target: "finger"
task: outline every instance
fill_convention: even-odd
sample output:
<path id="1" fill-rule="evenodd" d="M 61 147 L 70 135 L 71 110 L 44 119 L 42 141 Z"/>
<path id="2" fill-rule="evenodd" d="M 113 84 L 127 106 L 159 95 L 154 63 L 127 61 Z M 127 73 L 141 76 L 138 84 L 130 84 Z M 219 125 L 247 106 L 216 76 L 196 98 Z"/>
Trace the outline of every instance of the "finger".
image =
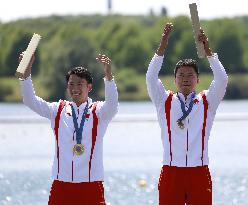
<path id="1" fill-rule="evenodd" d="M 204 31 L 200 26 L 200 32 L 203 33 L 204 33 Z"/>
<path id="2" fill-rule="evenodd" d="M 98 57 L 95 59 L 101 59 L 103 55 L 102 54 L 98 54 Z"/>
<path id="3" fill-rule="evenodd" d="M 198 37 L 199 42 L 200 41 L 203 41 L 204 39 L 202 35 L 200 34 Z"/>
<path id="4" fill-rule="evenodd" d="M 98 54 L 98 58 L 100 59 L 103 58 L 107 58 L 107 56 L 103 54 Z"/>
<path id="5" fill-rule="evenodd" d="M 100 53 L 97 58 L 96 56 L 96 59 L 99 63 L 101 61 L 103 57 L 102 56 Z"/>
<path id="6" fill-rule="evenodd" d="M 99 59 L 106 57 L 106 55 L 102 54 L 98 54 L 98 58 L 101 58 Z"/>
<path id="7" fill-rule="evenodd" d="M 110 60 L 111 62 L 110 58 L 105 55 L 99 55 L 99 57 L 95 59 L 99 60 L 97 61 Z"/>
<path id="8" fill-rule="evenodd" d="M 169 26 L 164 28 L 164 32 L 170 32 L 173 28 L 173 26 Z"/>
<path id="9" fill-rule="evenodd" d="M 20 54 L 18 59 L 19 61 L 19 62 L 23 59 L 23 55 L 21 54 Z"/>
<path id="10" fill-rule="evenodd" d="M 111 62 L 112 61 L 108 60 L 104 59 L 106 60 L 102 60 L 100 61 L 104 64 L 110 64 Z"/>
<path id="11" fill-rule="evenodd" d="M 204 42 L 208 40 L 208 38 L 204 35 L 200 35 L 199 34 L 198 39 L 200 42 Z"/>
<path id="12" fill-rule="evenodd" d="M 167 23 L 166 23 L 165 27 L 170 27 L 174 25 L 170 22 L 169 22 Z"/>
<path id="13" fill-rule="evenodd" d="M 167 23 L 164 29 L 164 32 L 163 33 L 167 35 L 173 30 L 173 24 L 172 23 L 168 23 L 168 25 Z"/>
<path id="14" fill-rule="evenodd" d="M 110 65 L 111 64 L 111 60 L 108 58 L 100 58 L 102 59 L 98 59 L 98 62 L 103 64 L 107 64 Z"/>

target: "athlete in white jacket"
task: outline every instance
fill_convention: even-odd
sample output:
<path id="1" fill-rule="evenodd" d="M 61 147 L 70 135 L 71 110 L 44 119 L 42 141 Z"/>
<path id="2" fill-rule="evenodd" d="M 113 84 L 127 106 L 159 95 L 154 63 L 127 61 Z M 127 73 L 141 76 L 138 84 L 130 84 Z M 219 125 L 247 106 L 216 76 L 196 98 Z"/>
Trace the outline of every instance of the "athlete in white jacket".
<path id="1" fill-rule="evenodd" d="M 118 104 L 118 95 L 116 85 L 113 78 L 111 70 L 111 61 L 106 55 L 99 55 L 97 59 L 104 67 L 105 76 L 104 80 L 105 84 L 105 101 L 101 102 L 92 102 L 88 95 L 92 88 L 92 78 L 90 72 L 86 69 L 82 67 L 77 67 L 70 70 L 66 76 L 68 93 L 72 99 L 72 101 L 61 100 L 58 102 L 49 103 L 37 96 L 35 94 L 31 79 L 31 69 L 34 59 L 33 57 L 25 74 L 25 79 L 20 80 L 24 104 L 40 115 L 47 118 L 51 121 L 51 126 L 54 132 L 54 138 L 56 139 L 55 148 L 55 153 L 52 171 L 53 182 L 48 203 L 50 205 L 69 205 L 74 204 L 101 205 L 105 205 L 103 181 L 104 180 L 103 159 L 103 138 L 109 123 L 117 112 Z"/>
<path id="2" fill-rule="evenodd" d="M 189 205 L 208 205 L 212 204 L 212 184 L 208 166 L 209 161 L 208 156 L 208 141 L 217 108 L 225 94 L 228 78 L 224 68 L 218 58 L 217 54 L 212 53 L 209 44 L 208 39 L 202 29 L 198 40 L 204 44 L 204 49 L 213 72 L 214 78 L 208 90 L 203 91 L 196 95 L 195 89 L 199 81 L 199 75 L 198 68 L 195 61 L 191 59 L 184 59 L 179 61 L 176 65 L 174 73 L 175 77 L 175 83 L 178 91 L 175 93 L 166 89 L 158 78 L 158 75 L 162 65 L 165 51 L 168 42 L 169 36 L 173 29 L 172 23 L 167 23 L 161 38 L 160 45 L 151 61 L 147 72 L 146 79 L 149 96 L 156 107 L 158 119 L 161 130 L 161 137 L 164 150 L 163 155 L 163 167 L 159 182 L 159 199 L 160 205 L 184 205 L 185 203 Z"/>

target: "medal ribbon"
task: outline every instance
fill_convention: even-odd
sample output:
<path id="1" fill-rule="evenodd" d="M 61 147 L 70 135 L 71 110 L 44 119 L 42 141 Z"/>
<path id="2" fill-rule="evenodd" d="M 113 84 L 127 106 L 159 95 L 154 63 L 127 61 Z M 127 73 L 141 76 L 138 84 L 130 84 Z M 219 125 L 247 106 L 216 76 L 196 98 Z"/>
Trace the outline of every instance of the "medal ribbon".
<path id="1" fill-rule="evenodd" d="M 76 138 L 77 144 L 81 144 L 82 136 L 83 129 L 85 121 L 86 115 L 88 111 L 88 100 L 87 103 L 84 109 L 83 116 L 82 114 L 82 119 L 80 125 L 80 127 L 78 127 L 77 118 L 75 112 L 75 111 L 72 105 L 71 104 L 72 112 L 73 120 L 76 133 Z"/>
<path id="2" fill-rule="evenodd" d="M 179 96 L 177 93 L 177 96 L 179 100 L 181 105 L 181 109 L 183 113 L 182 117 L 177 120 L 180 121 L 180 122 L 184 120 L 189 114 L 192 110 L 194 102 L 195 94 L 195 92 L 193 92 L 193 94 L 191 96 L 191 101 L 190 101 L 188 110 L 186 111 L 184 102 L 183 101 Z"/>

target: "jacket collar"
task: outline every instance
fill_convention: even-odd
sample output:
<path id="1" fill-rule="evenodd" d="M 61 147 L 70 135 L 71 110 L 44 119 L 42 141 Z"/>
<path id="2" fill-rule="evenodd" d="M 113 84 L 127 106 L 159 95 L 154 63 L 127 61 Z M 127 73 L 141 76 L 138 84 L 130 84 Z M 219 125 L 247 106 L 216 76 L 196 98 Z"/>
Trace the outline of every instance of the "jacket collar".
<path id="1" fill-rule="evenodd" d="M 177 95 L 181 98 L 179 99 L 183 100 L 183 102 L 189 103 L 191 99 L 191 97 L 194 93 L 194 91 L 192 92 L 187 96 L 186 95 L 186 99 L 185 97 L 181 92 L 177 92 Z"/>
<path id="2" fill-rule="evenodd" d="M 88 107 L 89 106 L 92 104 L 92 99 L 88 97 L 88 99 L 87 101 L 83 103 L 79 106 L 77 106 L 75 102 L 71 101 L 73 102 L 70 102 L 70 106 L 71 104 L 75 110 L 75 111 L 78 110 L 79 110 L 80 113 L 84 111 L 85 106 L 86 106 L 88 100 Z"/>

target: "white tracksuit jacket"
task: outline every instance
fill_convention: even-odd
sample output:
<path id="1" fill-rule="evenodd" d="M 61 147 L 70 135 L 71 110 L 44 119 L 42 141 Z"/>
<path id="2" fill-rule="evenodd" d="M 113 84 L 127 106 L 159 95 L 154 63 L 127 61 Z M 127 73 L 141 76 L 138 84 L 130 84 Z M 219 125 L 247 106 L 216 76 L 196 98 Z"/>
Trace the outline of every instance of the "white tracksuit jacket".
<path id="1" fill-rule="evenodd" d="M 77 183 L 82 182 L 103 181 L 104 177 L 103 162 L 103 138 L 109 123 L 117 112 L 118 106 L 118 95 L 116 85 L 114 80 L 110 81 L 105 80 L 105 102 L 97 102 L 95 112 L 93 111 L 95 103 L 92 103 L 92 99 L 88 98 L 89 105 L 90 107 L 86 116 L 82 137 L 82 143 L 85 147 L 84 153 L 80 156 L 76 156 L 73 152 L 73 147 L 76 143 L 76 135 L 72 116 L 71 103 L 75 110 L 79 126 L 80 124 L 86 103 L 81 104 L 79 107 L 73 102 L 64 101 L 65 105 L 60 115 L 60 119 L 56 118 L 59 106 L 62 101 L 50 103 L 45 101 L 36 95 L 32 83 L 30 76 L 28 79 L 20 82 L 22 90 L 23 100 L 24 104 L 26 105 L 35 112 L 51 121 L 51 126 L 54 132 L 54 138 L 56 139 L 55 148 L 55 153 L 52 171 L 52 178 L 60 181 Z M 58 135 L 56 136 L 55 128 L 56 120 L 58 121 Z"/>
<path id="2" fill-rule="evenodd" d="M 161 136 L 163 147 L 163 165 L 168 165 L 180 167 L 192 167 L 208 165 L 209 161 L 208 154 L 208 142 L 212 126 L 217 108 L 224 96 L 226 89 L 228 78 L 224 68 L 218 58 L 217 53 L 208 58 L 214 77 L 209 89 L 195 96 L 192 110 L 188 116 L 184 121 L 185 129 L 180 129 L 176 122 L 182 115 L 180 102 L 176 95 L 166 89 L 158 78 L 158 75 L 163 62 L 163 56 L 158 56 L 156 53 L 150 62 L 146 76 L 146 79 L 149 96 L 156 107 L 158 120 L 161 130 Z M 178 94 L 184 102 L 187 108 L 189 105 L 192 93 L 188 95 L 186 100 L 182 93 L 178 93 Z"/>

